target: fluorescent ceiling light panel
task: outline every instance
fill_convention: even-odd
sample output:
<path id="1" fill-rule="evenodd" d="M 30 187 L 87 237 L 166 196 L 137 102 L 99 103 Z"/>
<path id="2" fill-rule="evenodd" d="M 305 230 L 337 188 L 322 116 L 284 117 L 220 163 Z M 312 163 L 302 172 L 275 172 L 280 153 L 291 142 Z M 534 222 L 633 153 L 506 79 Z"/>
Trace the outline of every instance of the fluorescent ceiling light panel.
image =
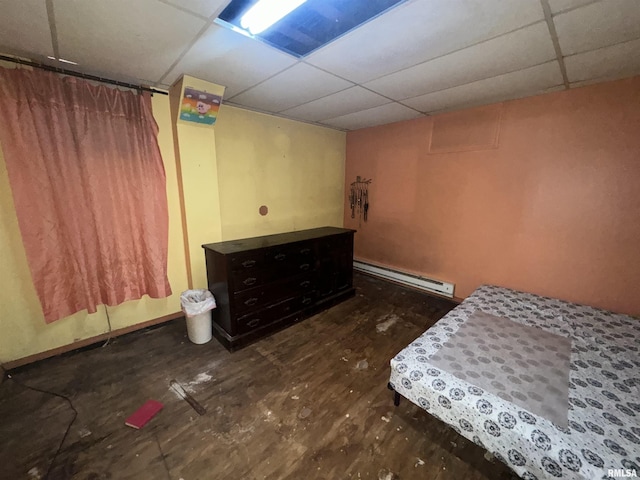
<path id="1" fill-rule="evenodd" d="M 304 57 L 333 41 L 341 36 L 391 9 L 408 0 L 231 0 L 215 21 L 219 25 L 267 44 L 284 52 L 299 58 Z"/>
<path id="2" fill-rule="evenodd" d="M 260 0 L 243 15 L 240 22 L 242 27 L 254 35 L 262 32 L 286 16 L 308 0 Z"/>

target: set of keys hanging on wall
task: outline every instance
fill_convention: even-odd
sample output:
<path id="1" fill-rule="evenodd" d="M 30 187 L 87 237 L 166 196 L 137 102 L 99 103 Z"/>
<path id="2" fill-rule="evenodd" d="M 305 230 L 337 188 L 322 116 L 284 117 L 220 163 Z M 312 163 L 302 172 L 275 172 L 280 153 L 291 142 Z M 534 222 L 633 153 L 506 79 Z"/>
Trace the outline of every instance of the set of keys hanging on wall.
<path id="1" fill-rule="evenodd" d="M 372 180 L 363 179 L 358 175 L 355 182 L 351 183 L 351 188 L 349 197 L 351 212 L 351 218 L 355 218 L 356 212 L 360 220 L 367 222 L 369 206 L 368 187 Z"/>

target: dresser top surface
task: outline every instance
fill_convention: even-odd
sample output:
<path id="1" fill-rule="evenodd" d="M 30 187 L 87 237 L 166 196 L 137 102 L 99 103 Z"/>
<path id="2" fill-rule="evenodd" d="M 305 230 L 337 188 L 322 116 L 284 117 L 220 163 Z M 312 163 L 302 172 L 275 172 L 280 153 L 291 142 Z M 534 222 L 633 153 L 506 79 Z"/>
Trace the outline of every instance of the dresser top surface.
<path id="1" fill-rule="evenodd" d="M 223 254 L 229 254 L 236 253 L 263 248 L 273 247 L 290 243 L 319 238 L 352 232 L 352 234 L 355 230 L 334 227 L 321 227 L 312 229 L 249 238 L 233 240 L 202 245 L 204 249 L 211 250 Z"/>

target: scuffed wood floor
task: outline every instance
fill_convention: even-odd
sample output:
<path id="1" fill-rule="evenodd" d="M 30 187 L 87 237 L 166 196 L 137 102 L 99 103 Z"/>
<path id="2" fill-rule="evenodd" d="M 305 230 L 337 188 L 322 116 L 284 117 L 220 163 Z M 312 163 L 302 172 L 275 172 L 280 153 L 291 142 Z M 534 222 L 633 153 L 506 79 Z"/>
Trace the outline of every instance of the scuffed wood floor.
<path id="1" fill-rule="evenodd" d="M 78 414 L 51 471 L 50 478 L 110 479 L 375 479 L 478 479 L 495 480 L 516 478 L 502 463 L 485 461 L 484 451 L 404 399 L 396 409 L 388 387 L 389 359 L 453 307 L 452 303 L 368 277 L 356 275 L 356 297 L 230 355 L 215 339 L 203 346 L 189 343 L 183 319 L 115 339 L 106 346 L 70 353 L 11 372 L 15 379 L 31 386 L 69 396 Z M 0 479 L 43 478 L 73 413 L 64 399 L 31 391 L 6 378 L 0 386 Z M 125 418 L 151 397 L 165 404 L 165 408 L 140 431 L 124 426 Z M 202 417 L 169 389 L 170 379 L 178 379 L 208 411 Z"/>

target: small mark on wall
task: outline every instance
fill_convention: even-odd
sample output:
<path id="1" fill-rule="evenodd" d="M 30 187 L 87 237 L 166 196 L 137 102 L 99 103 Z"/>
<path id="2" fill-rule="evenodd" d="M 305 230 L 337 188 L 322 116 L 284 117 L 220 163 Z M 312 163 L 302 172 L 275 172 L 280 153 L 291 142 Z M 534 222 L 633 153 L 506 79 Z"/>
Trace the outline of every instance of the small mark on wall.
<path id="1" fill-rule="evenodd" d="M 259 207 L 259 212 L 261 216 L 266 216 L 268 213 L 268 207 L 264 205 L 263 205 Z"/>

